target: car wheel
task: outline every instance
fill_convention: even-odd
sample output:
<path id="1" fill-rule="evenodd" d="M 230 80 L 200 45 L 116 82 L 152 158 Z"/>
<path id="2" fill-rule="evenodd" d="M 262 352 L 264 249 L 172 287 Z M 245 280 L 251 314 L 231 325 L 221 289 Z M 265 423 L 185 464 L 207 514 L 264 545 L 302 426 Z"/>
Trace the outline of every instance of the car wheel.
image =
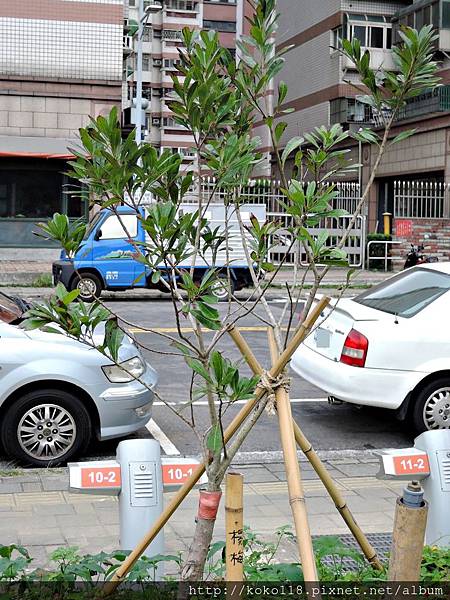
<path id="1" fill-rule="evenodd" d="M 75 276 L 71 285 L 71 289 L 79 289 L 79 299 L 85 302 L 93 302 L 97 298 L 99 298 L 102 290 L 102 286 L 101 282 L 97 276 L 91 273 L 82 273 Z"/>
<path id="2" fill-rule="evenodd" d="M 40 467 L 54 466 L 65 462 L 75 455 L 84 451 L 87 447 L 91 438 L 91 421 L 85 406 L 77 397 L 68 392 L 55 389 L 43 389 L 30 392 L 15 401 L 8 409 L 4 416 L 1 428 L 1 438 L 6 454 L 14 457 L 22 463 Z"/>
<path id="3" fill-rule="evenodd" d="M 423 432 L 427 430 L 440 429 L 450 429 L 450 378 L 442 378 L 434 381 L 425 386 L 417 395 L 411 411 L 412 423 L 417 432 Z"/>
<path id="4" fill-rule="evenodd" d="M 217 281 L 212 285 L 211 289 L 211 293 L 221 302 L 225 302 L 229 300 L 232 296 L 235 290 L 235 282 L 231 276 L 229 280 L 228 275 L 222 274 L 218 276 Z"/>

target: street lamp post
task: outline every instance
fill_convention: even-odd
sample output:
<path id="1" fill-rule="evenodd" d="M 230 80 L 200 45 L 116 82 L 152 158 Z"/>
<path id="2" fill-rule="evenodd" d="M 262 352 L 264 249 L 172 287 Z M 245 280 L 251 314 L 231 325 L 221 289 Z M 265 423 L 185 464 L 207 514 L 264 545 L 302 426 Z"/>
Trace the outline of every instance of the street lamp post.
<path id="1" fill-rule="evenodd" d="M 143 102 L 142 91 L 143 61 L 143 36 L 145 27 L 148 19 L 151 13 L 156 13 L 162 9 L 162 5 L 156 3 L 147 5 L 144 9 L 144 0 L 139 0 L 138 7 L 138 26 L 137 49 L 136 80 L 136 94 L 134 103 L 136 112 L 136 120 L 135 124 L 136 128 L 135 133 L 135 140 L 137 145 L 142 144 L 142 118 Z"/>

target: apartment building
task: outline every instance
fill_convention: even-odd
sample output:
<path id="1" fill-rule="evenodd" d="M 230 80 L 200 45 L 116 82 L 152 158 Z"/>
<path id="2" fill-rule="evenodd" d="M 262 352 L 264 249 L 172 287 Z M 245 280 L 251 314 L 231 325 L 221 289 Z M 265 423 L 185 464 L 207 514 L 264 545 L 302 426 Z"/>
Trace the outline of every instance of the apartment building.
<path id="1" fill-rule="evenodd" d="M 171 148 L 181 153 L 187 162 L 192 161 L 194 155 L 192 150 L 193 138 L 186 129 L 176 123 L 167 102 L 173 95 L 173 84 L 171 75 L 176 74 L 179 55 L 178 50 L 183 47 L 182 29 L 186 27 L 196 30 L 214 30 L 218 32 L 221 43 L 234 53 L 236 37 L 241 34 L 244 26 L 244 11 L 250 11 L 250 4 L 245 0 L 158 0 L 161 5 L 161 10 L 156 10 L 152 1 L 143 37 L 143 95 L 149 102 L 145 112 L 145 140 L 162 149 Z M 136 55 L 137 37 L 135 34 L 124 37 L 124 64 L 125 82 L 123 98 L 124 114 L 124 125 L 129 128 L 133 125 L 131 109 L 136 87 Z M 133 31 L 133 26 L 138 20 L 138 0 L 127 0 L 126 15 L 128 29 Z M 144 8 L 151 3 L 146 0 Z"/>
<path id="2" fill-rule="evenodd" d="M 69 181 L 65 173 L 71 149 L 75 144 L 78 128 L 87 124 L 90 116 L 109 113 L 110 109 L 121 104 L 123 58 L 122 54 L 124 9 L 122 0 L 23 0 L 16 2 L 0 0 L 0 37 L 2 41 L 2 54 L 0 60 L 0 247 L 38 246 L 46 243 L 31 233 L 39 222 L 59 211 L 74 217 L 84 215 L 87 207 L 79 197 L 66 193 Z"/>
<path id="3" fill-rule="evenodd" d="M 393 213 L 395 239 L 404 242 L 399 251 L 403 253 L 409 242 L 424 242 L 433 254 L 449 258 L 450 221 L 449 194 L 450 170 L 450 0 L 320 0 L 279 0 L 280 22 L 278 41 L 279 46 L 293 45 L 286 55 L 286 66 L 280 77 L 290 86 L 286 106 L 295 110 L 284 118 L 288 123 L 286 138 L 301 134 L 318 126 L 339 123 L 346 129 L 357 129 L 364 126 L 376 128 L 380 125 L 379 117 L 357 99 L 359 92 L 351 84 L 359 80 L 351 62 L 337 51 L 341 38 L 358 38 L 363 48 L 370 49 L 372 67 L 394 68 L 392 57 L 392 44 L 398 41 L 398 27 L 403 24 L 418 28 L 432 23 L 438 36 L 435 46 L 435 56 L 439 63 L 443 86 L 436 91 L 423 94 L 408 103 L 398 116 L 393 133 L 412 128 L 418 129 L 414 136 L 389 148 L 382 162 L 371 194 L 367 222 L 368 232 L 382 231 L 383 213 Z M 375 159 L 375 148 L 352 144 L 351 156 L 355 163 L 362 162 L 362 182 L 366 181 Z M 348 178 L 358 181 L 357 168 Z"/>

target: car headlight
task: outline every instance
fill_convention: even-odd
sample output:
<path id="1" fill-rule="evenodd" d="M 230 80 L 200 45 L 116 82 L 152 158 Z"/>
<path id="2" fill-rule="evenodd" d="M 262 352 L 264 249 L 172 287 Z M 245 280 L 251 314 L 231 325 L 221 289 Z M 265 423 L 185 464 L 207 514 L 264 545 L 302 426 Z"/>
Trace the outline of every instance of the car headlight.
<path id="1" fill-rule="evenodd" d="M 135 357 L 116 365 L 112 365 L 102 366 L 102 369 L 109 381 L 113 383 L 125 383 L 130 382 L 139 377 L 145 372 L 145 364 L 139 357 Z"/>

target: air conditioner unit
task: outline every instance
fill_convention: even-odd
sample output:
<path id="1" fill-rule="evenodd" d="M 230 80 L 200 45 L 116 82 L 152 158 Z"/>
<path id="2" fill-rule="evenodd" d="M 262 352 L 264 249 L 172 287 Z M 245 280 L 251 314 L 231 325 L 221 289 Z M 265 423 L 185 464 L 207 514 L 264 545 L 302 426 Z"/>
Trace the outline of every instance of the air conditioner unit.
<path id="1" fill-rule="evenodd" d="M 157 67 L 161 67 L 162 65 L 162 59 L 153 59 L 153 66 Z"/>
<path id="2" fill-rule="evenodd" d="M 161 123 L 161 119 L 157 117 L 152 117 L 152 124 L 153 126 L 157 126 L 159 127 Z"/>

